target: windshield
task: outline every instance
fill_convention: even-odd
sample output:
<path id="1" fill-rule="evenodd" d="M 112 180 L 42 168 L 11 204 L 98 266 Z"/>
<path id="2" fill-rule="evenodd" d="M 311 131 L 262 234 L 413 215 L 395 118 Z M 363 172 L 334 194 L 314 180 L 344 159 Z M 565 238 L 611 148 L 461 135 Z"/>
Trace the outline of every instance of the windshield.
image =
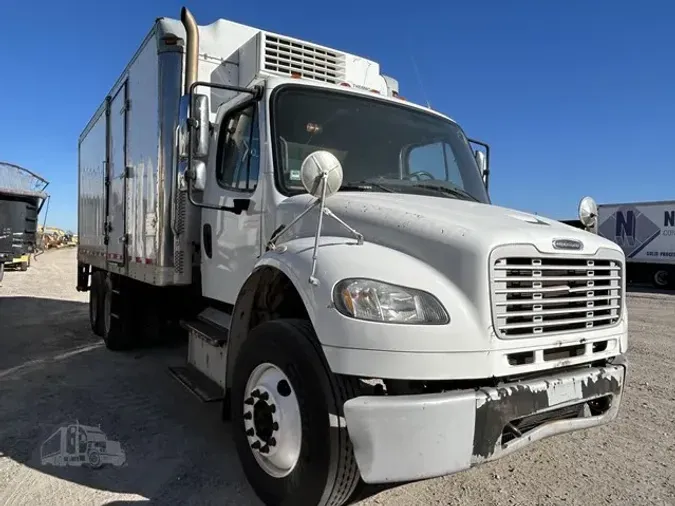
<path id="1" fill-rule="evenodd" d="M 300 167 L 306 156 L 317 150 L 329 150 L 343 163 L 343 190 L 411 193 L 464 199 L 487 203 L 489 200 L 469 143 L 459 126 L 448 120 L 407 107 L 352 94 L 301 86 L 286 86 L 275 92 L 272 108 L 272 130 L 279 188 L 285 194 L 304 192 L 300 178 Z"/>

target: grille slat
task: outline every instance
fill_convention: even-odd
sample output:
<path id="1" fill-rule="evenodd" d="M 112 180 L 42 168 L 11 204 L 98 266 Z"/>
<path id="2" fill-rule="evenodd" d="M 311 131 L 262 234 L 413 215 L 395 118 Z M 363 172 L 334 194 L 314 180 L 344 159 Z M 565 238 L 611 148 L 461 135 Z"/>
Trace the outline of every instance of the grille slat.
<path id="1" fill-rule="evenodd" d="M 509 317 L 525 317 L 541 315 L 541 316 L 554 315 L 562 315 L 574 313 L 583 313 L 589 311 L 589 307 L 582 307 L 578 308 L 549 309 L 510 312 Z M 603 309 L 620 309 L 621 306 L 615 305 L 613 306 L 599 306 Z"/>
<path id="2" fill-rule="evenodd" d="M 530 270 L 553 270 L 584 271 L 596 269 L 601 270 L 607 270 L 607 267 L 597 266 L 597 267 L 593 264 L 584 263 L 583 265 L 572 265 L 568 264 L 562 265 L 518 265 L 517 270 L 529 271 Z M 515 267 L 507 265 L 495 265 L 494 269 L 498 271 L 509 270 L 513 270 Z"/>
<path id="3" fill-rule="evenodd" d="M 618 295 L 614 296 L 604 296 L 582 297 L 564 297 L 552 299 L 542 299 L 537 301 L 538 304 L 566 304 L 578 302 L 589 302 L 611 300 L 620 300 L 621 296 Z M 529 300 L 508 300 L 506 301 L 498 302 L 497 306 L 530 305 L 533 303 Z"/>
<path id="4" fill-rule="evenodd" d="M 526 323 L 508 324 L 501 326 L 501 329 L 509 330 L 510 329 L 529 329 L 533 327 L 547 327 L 559 325 L 562 323 L 569 324 L 579 323 L 598 322 L 615 318 L 608 314 L 607 316 L 599 316 L 588 318 L 572 318 L 566 319 L 562 322 L 558 321 L 544 321 L 535 324 L 531 323 Z"/>
<path id="5" fill-rule="evenodd" d="M 522 338 L 580 331 L 608 327 L 618 323 L 622 309 L 622 265 L 617 260 L 547 257 L 508 256 L 499 258 L 493 264 L 491 274 L 493 301 L 493 318 L 496 333 L 503 338 Z"/>
<path id="6" fill-rule="evenodd" d="M 586 276 L 543 276 L 539 275 L 525 276 L 519 276 L 497 278 L 493 281 L 498 282 L 515 282 L 546 281 L 555 280 L 556 282 L 565 281 L 601 281 L 620 280 L 620 276 L 597 276 L 590 274 Z"/>

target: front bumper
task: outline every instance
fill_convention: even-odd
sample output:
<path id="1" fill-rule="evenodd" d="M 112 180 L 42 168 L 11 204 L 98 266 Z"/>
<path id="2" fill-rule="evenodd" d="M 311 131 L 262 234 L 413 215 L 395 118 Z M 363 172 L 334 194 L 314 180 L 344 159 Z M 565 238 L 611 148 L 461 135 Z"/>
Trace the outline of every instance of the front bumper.
<path id="1" fill-rule="evenodd" d="M 404 482 L 452 474 L 484 462 L 500 458 L 546 437 L 605 424 L 615 419 L 620 405 L 626 371 L 625 363 L 611 366 L 579 369 L 500 386 L 427 395 L 393 396 L 362 396 L 347 401 L 344 406 L 346 423 L 363 480 L 367 483 Z"/>

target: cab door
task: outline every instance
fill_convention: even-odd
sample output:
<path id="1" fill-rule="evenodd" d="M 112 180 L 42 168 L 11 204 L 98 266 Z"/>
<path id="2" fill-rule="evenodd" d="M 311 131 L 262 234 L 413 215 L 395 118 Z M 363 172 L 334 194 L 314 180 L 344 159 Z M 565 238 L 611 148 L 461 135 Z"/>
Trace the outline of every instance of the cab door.
<path id="1" fill-rule="evenodd" d="M 205 202 L 226 206 L 231 210 L 202 209 L 201 235 L 202 289 L 205 296 L 233 305 L 240 289 L 252 270 L 261 252 L 262 198 L 262 185 L 258 185 L 261 166 L 260 153 L 260 103 L 236 98 L 220 107 L 212 138 L 204 197 Z M 248 203 L 248 210 L 242 210 L 235 204 Z"/>

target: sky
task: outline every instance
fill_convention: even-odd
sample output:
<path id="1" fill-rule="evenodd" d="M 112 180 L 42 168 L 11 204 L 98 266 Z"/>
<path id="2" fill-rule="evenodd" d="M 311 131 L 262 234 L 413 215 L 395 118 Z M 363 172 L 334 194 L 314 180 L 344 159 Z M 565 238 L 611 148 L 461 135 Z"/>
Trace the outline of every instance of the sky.
<path id="1" fill-rule="evenodd" d="M 77 143 L 79 135 L 158 16 L 178 18 L 185 2 L 201 25 L 223 18 L 335 48 L 378 61 L 382 72 L 399 80 L 401 95 L 412 101 L 425 103 L 457 120 L 469 136 L 489 142 L 492 151 L 490 191 L 494 203 L 559 219 L 576 218 L 577 204 L 584 195 L 591 195 L 600 203 L 675 199 L 675 160 L 668 148 L 675 145 L 675 50 L 675 1 L 660 0 L 638 3 L 619 0 L 519 0 L 501 1 L 417 0 L 413 2 L 343 0 L 339 2 L 250 0 L 244 2 L 199 0 L 119 0 L 115 2 L 1 0 L 2 37 L 0 87 L 0 160 L 24 166 L 49 180 L 50 205 L 47 221 L 50 225 L 77 230 Z"/>

